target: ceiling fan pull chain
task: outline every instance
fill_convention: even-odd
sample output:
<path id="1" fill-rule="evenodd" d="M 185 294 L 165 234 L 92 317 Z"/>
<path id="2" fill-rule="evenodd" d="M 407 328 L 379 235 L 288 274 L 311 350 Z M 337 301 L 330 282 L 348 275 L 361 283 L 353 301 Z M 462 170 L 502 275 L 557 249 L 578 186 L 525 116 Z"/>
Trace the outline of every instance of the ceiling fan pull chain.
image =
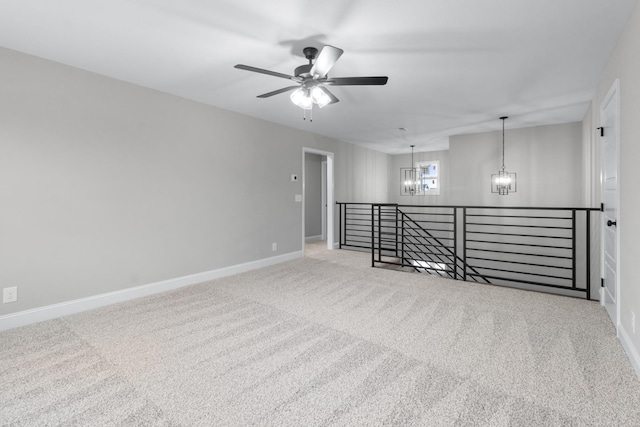
<path id="1" fill-rule="evenodd" d="M 313 108 L 312 108 L 308 111 L 310 111 L 310 122 L 314 121 L 313 120 Z"/>

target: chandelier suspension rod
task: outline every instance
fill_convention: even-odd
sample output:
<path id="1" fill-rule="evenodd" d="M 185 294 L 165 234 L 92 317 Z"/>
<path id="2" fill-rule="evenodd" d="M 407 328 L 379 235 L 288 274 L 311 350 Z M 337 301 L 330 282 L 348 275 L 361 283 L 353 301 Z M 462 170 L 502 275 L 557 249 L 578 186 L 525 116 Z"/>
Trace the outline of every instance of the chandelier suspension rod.
<path id="1" fill-rule="evenodd" d="M 411 145 L 412 152 L 411 157 L 411 168 L 415 168 L 414 163 L 414 149 L 415 145 Z"/>
<path id="2" fill-rule="evenodd" d="M 505 170 L 505 160 L 504 162 L 505 156 L 505 121 L 508 117 L 509 116 L 504 116 L 499 118 L 502 120 L 502 166 L 502 170 Z"/>

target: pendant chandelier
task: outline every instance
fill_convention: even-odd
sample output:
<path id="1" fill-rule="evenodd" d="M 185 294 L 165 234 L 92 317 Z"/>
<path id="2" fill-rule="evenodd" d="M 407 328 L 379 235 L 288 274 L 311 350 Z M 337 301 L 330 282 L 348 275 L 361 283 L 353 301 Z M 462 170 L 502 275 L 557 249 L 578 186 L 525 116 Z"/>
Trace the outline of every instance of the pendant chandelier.
<path id="1" fill-rule="evenodd" d="M 497 193 L 500 195 L 507 195 L 511 192 L 517 192 L 517 184 L 516 173 L 510 173 L 505 170 L 505 164 L 504 160 L 505 156 L 505 120 L 509 117 L 505 116 L 500 118 L 502 121 L 502 165 L 501 170 L 499 170 L 497 174 L 491 174 L 491 193 Z"/>
<path id="2" fill-rule="evenodd" d="M 420 170 L 415 167 L 414 160 L 414 149 L 415 145 L 411 145 L 411 168 L 402 168 L 403 177 L 404 181 L 404 194 L 410 195 L 412 196 L 419 192 L 420 186 Z"/>

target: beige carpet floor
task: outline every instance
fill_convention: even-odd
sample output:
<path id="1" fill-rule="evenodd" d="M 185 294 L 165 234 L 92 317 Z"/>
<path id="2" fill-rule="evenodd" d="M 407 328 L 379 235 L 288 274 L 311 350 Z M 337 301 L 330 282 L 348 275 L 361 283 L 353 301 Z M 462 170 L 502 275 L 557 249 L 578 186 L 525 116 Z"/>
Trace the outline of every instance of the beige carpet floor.
<path id="1" fill-rule="evenodd" d="M 587 425 L 640 426 L 640 385 L 603 309 L 595 302 L 371 268 L 368 254 L 346 251 L 326 251 L 318 244 L 309 245 L 303 259 L 0 333 L 0 425 L 33 426 L 183 425 L 188 426 L 361 426 L 384 425 L 411 426 L 577 426 Z"/>

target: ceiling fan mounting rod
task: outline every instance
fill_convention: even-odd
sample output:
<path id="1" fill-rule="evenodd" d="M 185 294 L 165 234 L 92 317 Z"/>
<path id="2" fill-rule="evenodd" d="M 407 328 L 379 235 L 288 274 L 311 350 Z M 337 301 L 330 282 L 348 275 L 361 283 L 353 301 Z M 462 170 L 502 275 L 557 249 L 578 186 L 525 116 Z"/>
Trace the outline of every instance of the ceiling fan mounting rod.
<path id="1" fill-rule="evenodd" d="M 314 47 L 306 47 L 303 49 L 303 53 L 305 56 L 305 58 L 309 60 L 309 65 L 311 65 L 313 60 L 314 58 L 315 60 L 318 50 Z"/>

